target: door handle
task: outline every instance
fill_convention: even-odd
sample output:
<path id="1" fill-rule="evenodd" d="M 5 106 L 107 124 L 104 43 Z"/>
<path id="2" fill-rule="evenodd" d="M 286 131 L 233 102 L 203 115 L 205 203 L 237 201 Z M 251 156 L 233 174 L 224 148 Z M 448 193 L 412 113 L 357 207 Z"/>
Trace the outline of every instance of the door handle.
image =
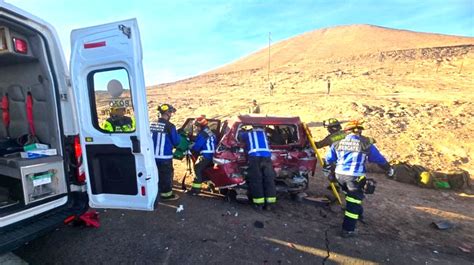
<path id="1" fill-rule="evenodd" d="M 138 140 L 137 136 L 133 135 L 135 136 L 130 136 L 130 137 L 132 144 L 132 153 L 140 153 L 141 151 L 140 145 L 140 141 Z"/>

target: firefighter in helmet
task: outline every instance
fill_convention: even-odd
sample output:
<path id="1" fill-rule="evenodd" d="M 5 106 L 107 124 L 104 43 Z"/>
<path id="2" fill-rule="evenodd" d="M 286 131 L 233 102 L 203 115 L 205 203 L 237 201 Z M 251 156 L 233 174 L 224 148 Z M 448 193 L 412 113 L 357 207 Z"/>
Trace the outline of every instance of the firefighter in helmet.
<path id="1" fill-rule="evenodd" d="M 323 139 L 319 141 L 316 141 L 315 144 L 318 149 L 327 146 L 331 146 L 333 143 L 342 139 L 346 136 L 346 134 L 342 129 L 341 123 L 336 119 L 334 118 L 330 118 L 330 119 L 323 121 L 323 126 L 327 128 L 329 134 Z"/>
<path id="2" fill-rule="evenodd" d="M 345 126 L 344 130 L 347 134 L 343 139 L 332 144 L 326 156 L 326 162 L 325 169 L 335 164 L 335 173 L 337 181 L 342 188 L 346 195 L 346 207 L 345 214 L 342 226 L 342 237 L 350 237 L 355 236 L 355 230 L 357 221 L 361 219 L 363 211 L 362 202 L 364 195 L 364 190 L 367 182 L 366 177 L 366 169 L 365 162 L 371 162 L 377 164 L 386 171 L 388 175 L 393 174 L 393 170 L 390 165 L 374 144 L 367 138 L 361 135 L 364 128 L 362 122 L 356 120 L 350 122 Z"/>
<path id="3" fill-rule="evenodd" d="M 200 193 L 203 179 L 203 171 L 208 168 L 212 166 L 213 162 L 213 157 L 217 143 L 216 135 L 211 130 L 208 125 L 208 120 L 203 116 L 196 118 L 195 123 L 199 131 L 195 142 L 191 148 L 191 152 L 197 156 L 200 156 L 197 163 L 194 165 L 195 178 L 192 185 L 191 195 L 196 195 Z"/>
<path id="4" fill-rule="evenodd" d="M 135 120 L 133 117 L 129 117 L 125 115 L 126 111 L 126 106 L 111 106 L 110 111 L 110 117 L 105 120 L 101 127 L 104 130 L 108 132 L 133 132 L 135 129 Z"/>
<path id="5" fill-rule="evenodd" d="M 176 194 L 173 194 L 172 185 L 174 171 L 172 157 L 173 159 L 173 147 L 176 147 L 180 142 L 180 136 L 177 131 L 175 125 L 170 122 L 171 117 L 177 111 L 171 104 L 163 104 L 158 107 L 159 117 L 158 121 L 150 126 L 152 135 L 154 152 L 156 164 L 159 172 L 159 189 L 161 200 L 175 200 L 179 198 Z"/>

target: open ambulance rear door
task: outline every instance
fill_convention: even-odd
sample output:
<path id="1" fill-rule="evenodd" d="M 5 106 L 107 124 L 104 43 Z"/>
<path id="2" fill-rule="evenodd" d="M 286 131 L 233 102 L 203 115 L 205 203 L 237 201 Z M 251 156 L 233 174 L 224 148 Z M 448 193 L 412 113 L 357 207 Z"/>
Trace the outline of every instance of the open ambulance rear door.
<path id="1" fill-rule="evenodd" d="M 145 210 L 153 210 L 158 192 L 158 175 L 152 149 L 152 143 L 149 126 L 148 112 L 142 64 L 142 53 L 139 30 L 136 19 L 123 21 L 81 29 L 73 30 L 71 34 L 71 76 L 79 122 L 81 146 L 84 159 L 90 207 L 101 208 L 115 208 Z"/>

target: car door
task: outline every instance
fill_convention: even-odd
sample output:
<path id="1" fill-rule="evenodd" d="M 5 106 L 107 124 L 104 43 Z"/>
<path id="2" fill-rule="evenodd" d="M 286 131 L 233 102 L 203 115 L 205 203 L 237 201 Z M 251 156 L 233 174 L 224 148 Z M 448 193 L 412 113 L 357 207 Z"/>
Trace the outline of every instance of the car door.
<path id="1" fill-rule="evenodd" d="M 197 138 L 198 131 L 195 124 L 194 125 L 195 118 L 187 118 L 185 122 L 183 124 L 180 129 L 180 131 L 182 131 L 189 137 L 191 141 L 195 141 L 196 136 Z M 218 140 L 220 140 L 221 134 L 221 121 L 222 120 L 210 118 L 212 119 L 207 119 L 208 121 L 208 126 L 211 130 L 216 136 Z"/>
<path id="2" fill-rule="evenodd" d="M 143 210 L 153 210 L 158 192 L 158 174 L 152 150 L 152 143 L 149 126 L 148 111 L 142 64 L 142 53 L 138 25 L 135 19 L 134 19 L 74 30 L 71 34 L 71 57 L 70 68 L 79 124 L 81 145 L 83 151 L 90 206 L 98 208 L 119 208 Z"/>

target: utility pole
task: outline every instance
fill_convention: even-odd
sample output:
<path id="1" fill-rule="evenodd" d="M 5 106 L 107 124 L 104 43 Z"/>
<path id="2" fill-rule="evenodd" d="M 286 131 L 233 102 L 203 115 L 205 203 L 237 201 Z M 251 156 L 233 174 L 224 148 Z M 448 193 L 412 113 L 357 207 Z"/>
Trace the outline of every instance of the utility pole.
<path id="1" fill-rule="evenodd" d="M 269 79 L 270 71 L 270 54 L 271 38 L 271 32 L 269 32 L 268 41 L 268 70 L 267 79 L 270 85 L 270 77 Z"/>

